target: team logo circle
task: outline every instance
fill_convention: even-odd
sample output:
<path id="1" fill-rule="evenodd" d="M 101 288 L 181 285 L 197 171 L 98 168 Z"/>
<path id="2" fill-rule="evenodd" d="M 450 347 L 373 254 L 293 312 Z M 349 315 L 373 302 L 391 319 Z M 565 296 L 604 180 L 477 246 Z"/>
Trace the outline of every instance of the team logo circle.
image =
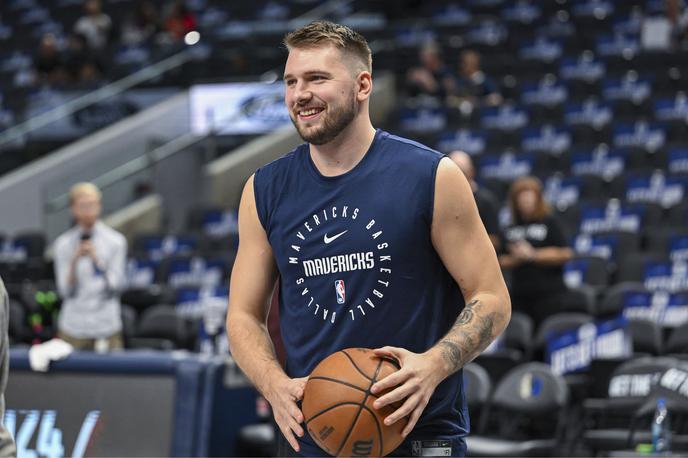
<path id="1" fill-rule="evenodd" d="M 382 227 L 375 219 L 364 215 L 359 208 L 347 205 L 333 206 L 318 211 L 300 225 L 290 245 L 288 264 L 297 270 L 295 284 L 300 288 L 304 306 L 314 318 L 325 323 L 333 324 L 338 320 L 347 319 L 354 321 L 363 319 L 382 304 L 391 278 L 391 256 Z M 353 288 L 357 293 L 361 293 L 361 286 L 348 284 L 346 278 L 355 271 L 364 271 L 374 279 L 365 289 L 362 294 L 351 294 Z M 317 290 L 313 286 L 316 279 L 320 280 L 326 275 L 332 279 L 331 286 L 323 290 L 321 280 Z M 319 246 L 321 255 L 311 257 L 308 252 L 312 250 L 312 246 Z M 355 238 L 357 249 L 351 250 L 350 238 Z M 361 240 L 370 242 L 361 244 Z"/>

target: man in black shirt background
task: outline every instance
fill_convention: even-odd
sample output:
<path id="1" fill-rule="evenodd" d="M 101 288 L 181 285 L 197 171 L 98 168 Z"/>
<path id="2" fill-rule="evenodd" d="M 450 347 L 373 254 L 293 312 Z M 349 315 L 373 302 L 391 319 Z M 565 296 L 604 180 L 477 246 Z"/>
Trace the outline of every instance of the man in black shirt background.
<path id="1" fill-rule="evenodd" d="M 470 155 L 460 150 L 456 150 L 449 153 L 448 155 L 459 167 L 466 177 L 471 186 L 478 209 L 480 217 L 486 229 L 490 239 L 497 252 L 500 248 L 500 232 L 498 218 L 500 203 L 494 194 L 487 189 L 479 187 L 475 179 L 475 169 Z"/>

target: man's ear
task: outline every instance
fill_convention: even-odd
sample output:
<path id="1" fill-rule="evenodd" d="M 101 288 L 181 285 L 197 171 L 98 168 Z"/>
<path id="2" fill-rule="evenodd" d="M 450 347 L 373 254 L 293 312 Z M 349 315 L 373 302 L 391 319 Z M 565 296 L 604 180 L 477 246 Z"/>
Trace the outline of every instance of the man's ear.
<path id="1" fill-rule="evenodd" d="M 357 77 L 357 99 L 360 103 L 366 100 L 371 96 L 373 86 L 371 73 L 367 71 L 361 71 Z"/>

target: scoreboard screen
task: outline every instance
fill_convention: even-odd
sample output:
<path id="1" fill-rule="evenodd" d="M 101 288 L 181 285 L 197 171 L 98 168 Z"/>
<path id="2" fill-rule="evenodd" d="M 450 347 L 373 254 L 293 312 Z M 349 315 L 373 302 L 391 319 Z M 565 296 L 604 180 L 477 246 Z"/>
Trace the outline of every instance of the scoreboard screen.
<path id="1" fill-rule="evenodd" d="M 5 424 L 16 439 L 18 457 L 54 457 L 151 456 L 171 456 L 172 435 L 174 426 L 175 386 L 176 381 L 173 374 L 132 374 L 67 372 L 41 373 L 21 371 L 12 371 L 7 386 Z"/>

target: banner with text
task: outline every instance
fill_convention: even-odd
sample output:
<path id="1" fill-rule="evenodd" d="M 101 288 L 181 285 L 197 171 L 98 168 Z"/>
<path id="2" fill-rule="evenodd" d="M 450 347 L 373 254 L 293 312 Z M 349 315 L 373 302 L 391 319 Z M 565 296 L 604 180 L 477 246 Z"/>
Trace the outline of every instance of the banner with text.
<path id="1" fill-rule="evenodd" d="M 576 329 L 553 335 L 547 339 L 546 354 L 546 362 L 551 366 L 553 371 L 558 374 L 565 374 L 584 370 L 589 367 L 593 359 L 608 359 L 632 356 L 632 346 L 626 318 L 619 317 L 612 320 L 601 322 L 584 324 Z"/>

